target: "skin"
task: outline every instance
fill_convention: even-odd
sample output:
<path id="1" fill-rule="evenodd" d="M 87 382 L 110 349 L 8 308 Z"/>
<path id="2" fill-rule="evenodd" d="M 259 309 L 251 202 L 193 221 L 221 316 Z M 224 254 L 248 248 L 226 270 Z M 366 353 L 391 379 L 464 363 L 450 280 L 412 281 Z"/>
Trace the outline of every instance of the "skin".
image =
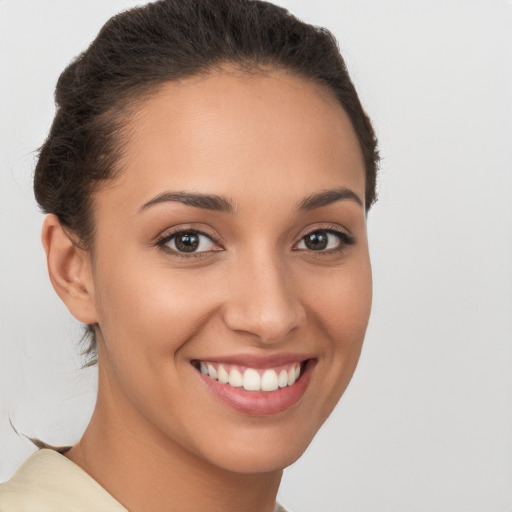
<path id="1" fill-rule="evenodd" d="M 99 384 L 97 405 L 83 439 L 66 454 L 131 511 L 272 511 L 283 468 L 300 457 L 347 387 L 358 360 L 370 311 L 371 277 L 364 206 L 365 174 L 360 148 L 347 115 L 329 92 L 316 84 L 276 71 L 257 76 L 226 71 L 167 84 L 155 95 L 138 106 L 125 131 L 127 140 L 118 177 L 94 195 L 95 244 L 90 252 L 75 247 L 54 216 L 48 216 L 42 229 L 51 282 L 74 316 L 81 322 L 98 325 Z M 315 362 L 306 391 L 296 404 L 277 414 L 257 415 L 240 413 L 209 392 L 191 361 L 238 354 L 272 355 L 291 352 L 311 355 Z M 178 227 L 199 229 L 215 239 L 199 257 L 178 255 L 172 248 L 156 246 L 156 240 Z M 234 212 L 214 211 L 167 200 L 142 208 L 161 193 L 178 191 L 220 195 L 232 203 Z M 329 240 L 335 248 L 316 252 L 304 246 L 304 235 L 322 228 L 337 228 L 354 236 L 353 246 L 332 235 Z M 298 206 L 312 194 L 342 188 L 350 189 L 361 201 L 346 197 L 306 211 Z"/>

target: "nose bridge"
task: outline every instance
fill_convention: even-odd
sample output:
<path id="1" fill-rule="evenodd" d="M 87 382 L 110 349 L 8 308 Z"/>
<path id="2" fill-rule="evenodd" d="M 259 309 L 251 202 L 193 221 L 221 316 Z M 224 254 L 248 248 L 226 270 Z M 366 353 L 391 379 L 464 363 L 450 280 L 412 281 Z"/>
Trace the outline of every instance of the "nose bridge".
<path id="1" fill-rule="evenodd" d="M 275 251 L 260 249 L 250 251 L 238 260 L 237 267 L 231 277 L 230 288 L 233 292 L 226 306 L 225 315 L 225 322 L 231 330 L 249 333 L 257 336 L 262 342 L 277 342 L 302 323 L 305 317 L 305 313 L 300 300 L 296 293 L 291 273 L 285 262 Z"/>

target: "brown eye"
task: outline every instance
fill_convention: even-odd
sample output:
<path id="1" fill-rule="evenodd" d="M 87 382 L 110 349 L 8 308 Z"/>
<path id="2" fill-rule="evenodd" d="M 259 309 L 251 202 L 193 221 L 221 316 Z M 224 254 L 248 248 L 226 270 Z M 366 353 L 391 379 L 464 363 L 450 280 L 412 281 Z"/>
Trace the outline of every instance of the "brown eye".
<path id="1" fill-rule="evenodd" d="M 177 250 L 181 252 L 194 252 L 199 246 L 199 236 L 195 233 L 183 233 L 176 236 L 174 240 L 175 245 Z"/>
<path id="2" fill-rule="evenodd" d="M 304 244 L 308 250 L 324 250 L 328 245 L 329 240 L 327 232 L 321 231 L 316 231 L 311 233 L 310 233 L 304 237 Z"/>
<path id="3" fill-rule="evenodd" d="M 315 252 L 323 251 L 328 252 L 332 250 L 340 250 L 346 248 L 346 246 L 353 245 L 355 241 L 354 237 L 344 232 L 332 229 L 318 229 L 305 235 L 297 245 L 297 249 L 302 250 L 317 251 Z"/>
<path id="4" fill-rule="evenodd" d="M 164 245 L 175 252 L 184 253 L 191 253 L 212 251 L 215 250 L 216 244 L 211 238 L 204 234 L 193 231 L 182 231 L 173 234 L 172 236 L 166 238 L 159 243 L 159 245 Z"/>

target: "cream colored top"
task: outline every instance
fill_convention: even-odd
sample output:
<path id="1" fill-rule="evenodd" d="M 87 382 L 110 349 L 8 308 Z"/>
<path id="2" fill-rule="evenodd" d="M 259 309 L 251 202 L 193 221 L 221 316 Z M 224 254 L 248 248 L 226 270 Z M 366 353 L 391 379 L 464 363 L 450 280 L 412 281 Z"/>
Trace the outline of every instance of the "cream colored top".
<path id="1" fill-rule="evenodd" d="M 58 452 L 50 449 L 41 449 L 30 456 L 20 467 L 11 479 L 0 485 L 0 512 L 129 512 L 96 481 L 77 465 Z M 287 512 L 284 508 L 277 504 L 274 512 Z"/>

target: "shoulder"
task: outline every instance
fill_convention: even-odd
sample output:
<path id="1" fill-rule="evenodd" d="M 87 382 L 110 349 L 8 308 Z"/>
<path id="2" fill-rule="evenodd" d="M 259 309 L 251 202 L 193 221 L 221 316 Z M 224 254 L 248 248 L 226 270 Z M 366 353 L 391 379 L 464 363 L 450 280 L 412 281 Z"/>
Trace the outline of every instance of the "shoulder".
<path id="1" fill-rule="evenodd" d="M 89 512 L 93 510 L 104 512 L 129 512 L 107 492 L 104 488 L 82 469 L 56 450 L 48 449 L 41 449 L 36 452 L 25 461 L 10 480 L 0 485 L 0 512 L 52 512 L 63 510 L 67 512 Z M 275 512 L 289 512 L 279 504 L 276 504 Z"/>
<path id="2" fill-rule="evenodd" d="M 125 508 L 118 502 L 90 476 L 78 466 L 56 451 L 48 449 L 41 449 L 29 457 L 16 472 L 12 478 L 0 486 L 0 512 L 53 512 L 57 510 L 65 510 L 69 512 L 84 512 L 92 510 L 99 510 L 107 512 L 128 512 Z"/>

